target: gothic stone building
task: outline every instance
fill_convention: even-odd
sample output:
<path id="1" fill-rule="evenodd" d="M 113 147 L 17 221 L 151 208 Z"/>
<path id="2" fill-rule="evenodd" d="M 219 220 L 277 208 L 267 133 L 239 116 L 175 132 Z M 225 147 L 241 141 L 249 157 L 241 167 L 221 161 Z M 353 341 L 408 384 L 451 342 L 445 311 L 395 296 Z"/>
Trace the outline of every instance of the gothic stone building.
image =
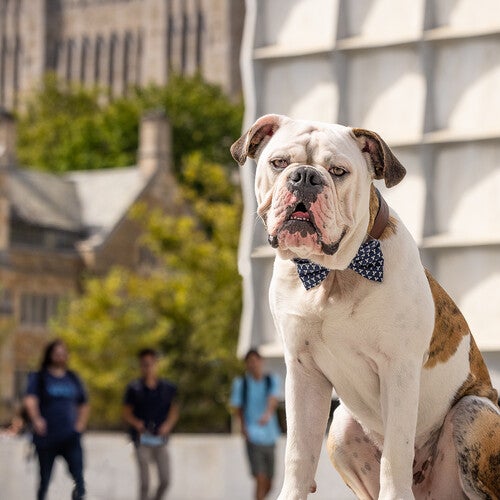
<path id="1" fill-rule="evenodd" d="M 137 268 L 148 263 L 143 259 L 148 257 L 140 245 L 140 226 L 127 216 L 133 204 L 140 201 L 151 207 L 171 207 L 175 195 L 175 185 L 170 166 L 170 133 L 166 117 L 160 113 L 152 113 L 142 118 L 140 130 L 140 142 L 137 165 L 131 167 L 66 173 L 61 176 L 20 168 L 15 162 L 15 124 L 11 115 L 0 110 L 0 422 L 8 418 L 24 384 L 27 370 L 39 361 L 41 351 L 49 335 L 48 322 L 57 309 L 58 301 L 80 292 L 82 274 L 102 275 L 114 264 Z"/>
<path id="2" fill-rule="evenodd" d="M 124 95 L 130 86 L 143 86 L 151 83 L 165 84 L 171 71 L 188 75 L 200 72 L 207 81 L 218 84 L 230 95 L 238 95 L 241 85 L 239 75 L 239 53 L 244 15 L 244 0 L 0 0 L 0 106 L 9 109 L 15 108 L 25 93 L 37 83 L 46 72 L 56 72 L 62 81 L 71 81 L 110 88 L 112 95 Z"/>

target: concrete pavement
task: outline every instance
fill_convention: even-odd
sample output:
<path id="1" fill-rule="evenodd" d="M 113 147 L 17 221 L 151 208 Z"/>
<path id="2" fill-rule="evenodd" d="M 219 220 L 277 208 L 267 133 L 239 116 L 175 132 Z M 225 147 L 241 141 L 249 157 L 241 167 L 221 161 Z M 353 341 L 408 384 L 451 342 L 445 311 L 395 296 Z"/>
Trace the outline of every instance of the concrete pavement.
<path id="1" fill-rule="evenodd" d="M 253 486 L 249 475 L 242 439 L 236 435 L 173 435 L 170 444 L 172 467 L 172 484 L 167 496 L 167 500 L 251 500 Z M 137 500 L 137 479 L 133 449 L 125 434 L 88 432 L 84 437 L 84 444 L 86 465 L 85 474 L 89 500 Z M 26 438 L 0 436 L 0 500 L 29 500 L 35 498 L 37 475 L 37 463 L 35 459 L 27 460 L 26 456 L 30 448 Z M 356 498 L 344 485 L 330 463 L 323 448 L 316 479 L 318 486 L 317 493 L 310 496 L 312 500 L 352 500 Z M 47 500 L 65 500 L 70 498 L 71 481 L 66 472 L 64 462 L 57 461 Z M 283 477 L 283 460 L 285 437 L 278 442 L 275 484 L 270 500 L 277 496 Z"/>

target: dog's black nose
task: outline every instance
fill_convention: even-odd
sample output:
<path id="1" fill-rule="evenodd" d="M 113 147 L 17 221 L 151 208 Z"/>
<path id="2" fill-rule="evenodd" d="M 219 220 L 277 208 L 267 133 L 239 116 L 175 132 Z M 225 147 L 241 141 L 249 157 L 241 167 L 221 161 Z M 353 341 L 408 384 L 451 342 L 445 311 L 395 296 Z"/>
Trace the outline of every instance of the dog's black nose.
<path id="1" fill-rule="evenodd" d="M 288 179 L 289 184 L 289 188 L 317 192 L 321 191 L 325 183 L 322 177 L 318 171 L 312 167 L 308 166 L 300 166 L 291 172 Z"/>

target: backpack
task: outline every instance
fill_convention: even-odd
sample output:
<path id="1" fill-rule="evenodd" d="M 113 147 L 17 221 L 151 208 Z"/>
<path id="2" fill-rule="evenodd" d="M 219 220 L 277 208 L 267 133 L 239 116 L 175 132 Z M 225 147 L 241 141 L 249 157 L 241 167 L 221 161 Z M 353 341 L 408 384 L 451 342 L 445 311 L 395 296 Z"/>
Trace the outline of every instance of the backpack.
<path id="1" fill-rule="evenodd" d="M 243 410 L 246 406 L 248 401 L 247 402 L 248 394 L 248 383 L 246 375 L 242 377 L 242 400 L 241 398 L 242 404 L 241 406 Z M 271 379 L 271 375 L 269 374 L 265 374 L 264 378 L 265 382 L 265 391 L 266 397 L 268 397 L 270 393 L 272 380 Z"/>

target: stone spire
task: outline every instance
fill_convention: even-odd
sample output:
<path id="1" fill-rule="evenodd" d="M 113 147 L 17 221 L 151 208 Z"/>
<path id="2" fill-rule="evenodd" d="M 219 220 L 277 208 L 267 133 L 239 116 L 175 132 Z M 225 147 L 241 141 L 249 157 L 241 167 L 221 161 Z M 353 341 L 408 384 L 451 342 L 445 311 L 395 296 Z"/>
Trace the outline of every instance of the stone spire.
<path id="1" fill-rule="evenodd" d="M 141 120 L 140 127 L 138 161 L 138 165 L 145 176 L 150 176 L 161 170 L 165 172 L 170 171 L 171 157 L 171 127 L 163 110 L 157 109 L 144 114 Z"/>
<path id="2" fill-rule="evenodd" d="M 16 126 L 14 116 L 0 107 L 0 109 L 0 168 L 4 169 L 12 167 L 16 165 Z"/>

